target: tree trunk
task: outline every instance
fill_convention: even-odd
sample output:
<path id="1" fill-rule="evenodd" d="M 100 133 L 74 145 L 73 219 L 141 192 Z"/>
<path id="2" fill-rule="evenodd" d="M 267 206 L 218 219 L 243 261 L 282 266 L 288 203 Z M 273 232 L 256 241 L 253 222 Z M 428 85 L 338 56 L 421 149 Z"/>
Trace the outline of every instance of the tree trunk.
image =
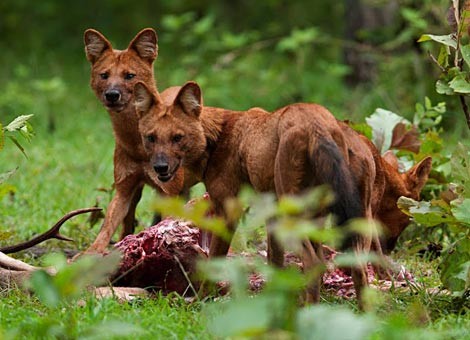
<path id="1" fill-rule="evenodd" d="M 376 63 L 373 54 L 369 51 L 367 47 L 378 43 L 370 39 L 374 31 L 381 29 L 392 24 L 396 18 L 396 14 L 398 13 L 399 5 L 397 0 L 390 0 L 383 4 L 372 4 L 371 1 L 363 0 L 346 0 L 345 7 L 345 39 L 353 44 L 347 44 L 344 50 L 344 59 L 346 64 L 352 69 L 346 80 L 351 85 L 356 85 L 360 83 L 370 82 L 374 77 L 376 73 Z M 366 31 L 370 37 L 365 36 Z M 361 44 L 365 48 L 360 48 Z"/>

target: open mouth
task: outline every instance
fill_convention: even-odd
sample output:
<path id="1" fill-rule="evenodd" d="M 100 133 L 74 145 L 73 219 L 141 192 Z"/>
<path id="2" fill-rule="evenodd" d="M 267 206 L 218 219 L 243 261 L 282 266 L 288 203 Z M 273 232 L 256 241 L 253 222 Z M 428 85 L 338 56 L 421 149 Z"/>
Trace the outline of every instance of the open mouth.
<path id="1" fill-rule="evenodd" d="M 180 162 L 178 162 L 173 168 L 167 167 L 165 172 L 161 171 L 164 169 L 158 169 L 158 167 L 154 167 L 154 169 L 157 175 L 158 180 L 163 183 L 163 182 L 167 182 L 173 179 L 178 170 L 180 166 Z"/>
<path id="2" fill-rule="evenodd" d="M 158 174 L 157 177 L 161 182 L 166 182 L 170 180 L 173 176 L 173 174 L 169 173 L 165 173 L 167 174 Z"/>
<path id="3" fill-rule="evenodd" d="M 118 112 L 123 110 L 125 106 L 125 105 L 121 103 L 117 103 L 107 102 L 105 104 L 107 108 Z"/>

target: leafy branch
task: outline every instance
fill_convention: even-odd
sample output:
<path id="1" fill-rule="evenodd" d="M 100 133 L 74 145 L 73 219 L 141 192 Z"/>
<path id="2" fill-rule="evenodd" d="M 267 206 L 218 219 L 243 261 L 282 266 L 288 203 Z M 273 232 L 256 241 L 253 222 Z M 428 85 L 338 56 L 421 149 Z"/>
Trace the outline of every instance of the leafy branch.
<path id="1" fill-rule="evenodd" d="M 4 128 L 0 122 L 0 152 L 4 147 L 5 137 L 9 138 L 20 150 L 23 154 L 27 157 L 23 147 L 19 142 L 14 133 L 19 133 L 29 142 L 34 134 L 32 127 L 28 121 L 34 115 L 21 115 L 17 117 L 10 123 L 6 126 Z"/>
<path id="2" fill-rule="evenodd" d="M 452 0 L 452 4 L 448 14 L 448 22 L 454 31 L 447 35 L 423 34 L 417 42 L 435 41 L 441 45 L 437 58 L 429 52 L 432 61 L 440 68 L 441 73 L 436 83 L 436 91 L 440 94 L 458 96 L 463 111 L 465 115 L 468 128 L 470 129 L 470 112 L 464 96 L 470 94 L 470 71 L 469 73 L 470 61 L 469 26 L 470 20 L 470 0 L 465 0 L 461 10 L 459 6 L 459 0 Z"/>

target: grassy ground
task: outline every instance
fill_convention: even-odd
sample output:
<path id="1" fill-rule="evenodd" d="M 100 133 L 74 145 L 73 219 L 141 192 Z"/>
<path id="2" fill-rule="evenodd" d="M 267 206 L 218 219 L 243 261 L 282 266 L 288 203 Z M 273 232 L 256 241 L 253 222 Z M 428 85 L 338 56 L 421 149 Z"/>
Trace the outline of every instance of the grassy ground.
<path id="1" fill-rule="evenodd" d="M 4 330 L 4 336 L 14 338 L 41 339 L 54 338 L 65 334 L 69 339 L 78 337 L 100 339 L 118 338 L 139 339 L 209 339 L 210 335 L 204 329 L 204 321 L 198 304 L 189 305 L 182 299 L 177 297 L 167 298 L 144 299 L 122 304 L 113 299 L 98 301 L 92 296 L 86 295 L 76 303 L 66 308 L 51 309 L 47 308 L 35 298 L 17 291 L 2 294 L 0 310 L 1 326 Z"/>

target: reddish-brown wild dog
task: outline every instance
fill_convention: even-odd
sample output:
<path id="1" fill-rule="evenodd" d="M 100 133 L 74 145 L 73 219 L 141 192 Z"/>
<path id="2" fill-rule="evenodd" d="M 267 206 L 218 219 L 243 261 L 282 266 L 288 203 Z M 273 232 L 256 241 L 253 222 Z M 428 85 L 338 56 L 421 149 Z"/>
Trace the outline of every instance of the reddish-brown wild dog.
<path id="1" fill-rule="evenodd" d="M 144 184 L 148 184 L 152 187 L 170 194 L 178 194 L 181 183 L 175 181 L 164 183 L 159 180 L 157 174 L 151 166 L 147 154 L 144 150 L 138 130 L 138 122 L 133 101 L 134 86 L 139 80 L 151 88 L 155 86 L 153 63 L 157 56 L 157 35 L 153 29 L 147 28 L 138 33 L 125 50 L 115 50 L 107 39 L 98 31 L 91 29 L 85 30 L 84 39 L 86 55 L 91 64 L 91 87 L 110 115 L 115 139 L 114 162 L 114 172 L 115 194 L 109 205 L 100 231 L 95 240 L 87 251 L 92 252 L 103 252 L 109 243 L 118 226 L 122 224 L 123 228 L 121 238 L 134 231 L 136 207 L 141 197 Z"/>
<path id="2" fill-rule="evenodd" d="M 136 111 L 140 117 L 139 128 L 145 148 L 152 159 L 152 164 L 160 179 L 171 182 L 179 169 L 184 168 L 184 185 L 189 186 L 201 180 L 205 184 L 217 214 L 224 215 L 224 202 L 229 198 L 236 196 L 242 184 L 249 183 L 259 192 L 273 191 L 279 196 L 298 193 L 307 188 L 326 183 L 332 187 L 337 198 L 331 209 L 341 224 L 354 217 L 373 217 L 370 202 L 372 187 L 363 188 L 359 186 L 368 184 L 366 180 L 358 181 L 348 167 L 349 156 L 342 128 L 328 110 L 317 104 L 295 104 L 282 108 L 271 114 L 257 108 L 242 112 L 237 112 L 208 107 L 202 108 L 201 88 L 195 83 L 189 82 L 180 89 L 172 88 L 162 93 L 162 97 L 143 83 L 136 84 L 135 93 Z M 268 251 L 270 260 L 276 265 L 283 266 L 283 249 L 272 236 L 268 235 Z M 352 272 L 360 305 L 362 289 L 367 283 L 364 267 L 354 265 Z M 210 245 L 210 257 L 221 256 L 227 253 L 230 243 L 214 235 Z M 352 238 L 352 246 L 357 252 L 368 251 L 371 241 L 358 235 Z M 303 260 L 308 269 L 319 261 L 308 243 Z M 315 282 L 310 288 L 307 295 L 309 301 L 319 301 L 319 283 Z M 367 172 L 374 174 L 373 158 L 362 165 Z M 234 231 L 236 222 L 227 220 L 229 230 Z M 365 200 L 360 197 L 365 194 Z"/>

